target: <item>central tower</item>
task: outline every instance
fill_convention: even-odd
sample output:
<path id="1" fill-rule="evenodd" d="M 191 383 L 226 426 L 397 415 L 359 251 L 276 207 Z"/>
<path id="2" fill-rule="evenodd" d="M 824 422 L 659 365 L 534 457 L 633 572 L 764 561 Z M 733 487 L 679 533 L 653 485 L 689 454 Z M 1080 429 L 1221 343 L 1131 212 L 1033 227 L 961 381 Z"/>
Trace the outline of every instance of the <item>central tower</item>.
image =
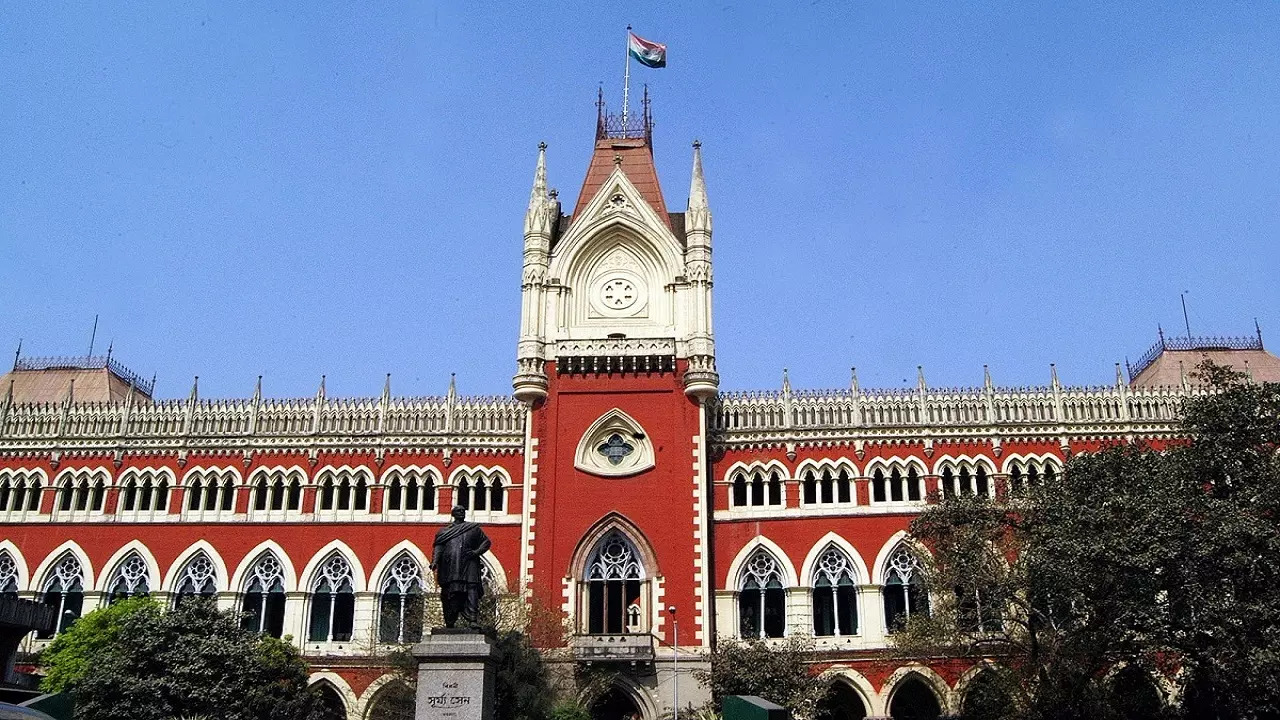
<path id="1" fill-rule="evenodd" d="M 653 161 L 651 114 L 646 92 L 642 112 L 628 124 L 598 103 L 594 150 L 572 213 L 565 214 L 555 191 L 548 189 L 545 145 L 540 145 L 524 230 L 521 326 L 514 394 L 529 406 L 522 578 L 536 606 L 558 618 L 538 641 L 547 645 L 570 645 L 574 659 L 615 664 L 638 687 L 656 687 L 672 658 L 669 650 L 658 654 L 655 639 L 682 647 L 681 663 L 696 662 L 712 638 L 705 402 L 718 391 L 712 328 L 711 222 L 698 143 L 694 143 L 691 182 L 685 213 L 669 213 Z M 701 692 L 692 681 L 683 697 L 694 698 Z"/>
<path id="2" fill-rule="evenodd" d="M 607 114 L 599 99 L 595 148 L 572 215 L 564 215 L 556 193 L 547 189 L 545 144 L 540 145 L 535 177 L 525 221 L 521 327 L 514 390 L 517 399 L 532 403 L 547 397 L 549 363 L 625 369 L 645 368 L 655 364 L 680 365 L 685 390 L 692 398 L 705 399 L 717 391 L 711 309 L 711 224 L 698 143 L 694 143 L 693 169 L 686 213 L 668 213 L 653 159 L 651 114 L 646 90 L 641 117 L 624 126 L 620 117 Z"/>

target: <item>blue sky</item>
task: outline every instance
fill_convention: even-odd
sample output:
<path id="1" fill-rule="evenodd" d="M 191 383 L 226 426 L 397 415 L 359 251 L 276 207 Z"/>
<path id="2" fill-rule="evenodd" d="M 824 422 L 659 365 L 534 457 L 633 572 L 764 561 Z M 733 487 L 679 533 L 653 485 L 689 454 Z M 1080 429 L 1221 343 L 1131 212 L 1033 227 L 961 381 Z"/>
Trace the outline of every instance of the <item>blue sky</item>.
<path id="1" fill-rule="evenodd" d="M 632 71 L 654 96 L 656 159 L 669 206 L 684 208 L 692 139 L 701 138 L 715 224 L 716 329 L 723 388 L 776 388 L 785 365 L 796 387 L 842 387 L 856 364 L 863 387 L 913 385 L 918 364 L 932 385 L 979 385 L 984 362 L 999 385 L 1043 384 L 1053 361 L 1066 383 L 1111 383 L 1114 362 L 1137 358 L 1156 338 L 1156 326 L 1183 333 L 1179 293 L 1186 290 L 1193 333 L 1252 334 L 1254 317 L 1280 348 L 1280 6 L 1275 3 L 954 3 L 527 3 L 208 3 L 20 3 L 6 5 L 0 43 L 0 350 L 24 339 L 25 354 L 83 354 L 95 312 L 101 315 L 97 343 L 143 374 L 158 373 L 158 395 L 184 396 L 196 374 L 204 396 L 248 396 L 259 373 L 269 396 L 310 395 L 324 373 L 330 395 L 375 395 L 389 371 L 397 394 L 440 394 L 456 371 L 460 393 L 509 394 L 518 324 L 521 227 L 538 141 L 548 142 L 550 180 L 572 206 L 592 147 L 596 86 L 616 109 L 620 99 L 625 25 L 669 46 L 669 68 Z"/>

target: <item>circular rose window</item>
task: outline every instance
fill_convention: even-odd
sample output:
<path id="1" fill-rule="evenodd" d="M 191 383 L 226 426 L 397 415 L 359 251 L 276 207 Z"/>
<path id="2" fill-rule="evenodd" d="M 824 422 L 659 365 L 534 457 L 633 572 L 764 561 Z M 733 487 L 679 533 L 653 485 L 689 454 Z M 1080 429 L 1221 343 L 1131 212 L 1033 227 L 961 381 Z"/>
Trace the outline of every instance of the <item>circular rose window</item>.
<path id="1" fill-rule="evenodd" d="M 636 303 L 639 295 L 634 284 L 626 278 L 613 278 L 603 284 L 600 291 L 601 304 L 609 310 L 625 310 Z"/>

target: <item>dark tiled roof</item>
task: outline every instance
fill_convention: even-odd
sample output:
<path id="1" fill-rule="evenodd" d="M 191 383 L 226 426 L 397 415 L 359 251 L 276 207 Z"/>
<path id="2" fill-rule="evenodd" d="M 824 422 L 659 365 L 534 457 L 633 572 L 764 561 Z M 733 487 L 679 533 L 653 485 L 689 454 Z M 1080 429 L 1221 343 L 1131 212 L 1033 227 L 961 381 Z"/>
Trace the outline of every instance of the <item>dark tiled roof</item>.
<path id="1" fill-rule="evenodd" d="M 641 194 L 646 203 L 670 226 L 671 222 L 666 208 L 654 163 L 651 149 L 643 138 L 604 138 L 597 141 L 573 214 L 577 216 L 601 189 L 614 169 L 615 156 L 620 158 L 622 171 Z"/>

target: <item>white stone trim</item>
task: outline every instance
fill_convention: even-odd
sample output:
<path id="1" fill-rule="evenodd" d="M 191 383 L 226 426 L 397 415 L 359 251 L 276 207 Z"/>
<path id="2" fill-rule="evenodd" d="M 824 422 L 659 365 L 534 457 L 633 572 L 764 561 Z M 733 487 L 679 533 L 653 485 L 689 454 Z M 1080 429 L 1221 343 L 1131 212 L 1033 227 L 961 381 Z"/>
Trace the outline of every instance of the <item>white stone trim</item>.
<path id="1" fill-rule="evenodd" d="M 176 586 L 180 578 L 180 574 L 188 562 L 198 553 L 203 552 L 213 564 L 217 575 L 216 586 L 219 593 L 231 591 L 230 578 L 226 564 L 221 555 L 214 546 L 204 539 L 200 539 L 194 542 L 181 552 L 170 566 L 163 578 L 162 587 L 165 592 L 174 593 L 178 592 Z"/>

